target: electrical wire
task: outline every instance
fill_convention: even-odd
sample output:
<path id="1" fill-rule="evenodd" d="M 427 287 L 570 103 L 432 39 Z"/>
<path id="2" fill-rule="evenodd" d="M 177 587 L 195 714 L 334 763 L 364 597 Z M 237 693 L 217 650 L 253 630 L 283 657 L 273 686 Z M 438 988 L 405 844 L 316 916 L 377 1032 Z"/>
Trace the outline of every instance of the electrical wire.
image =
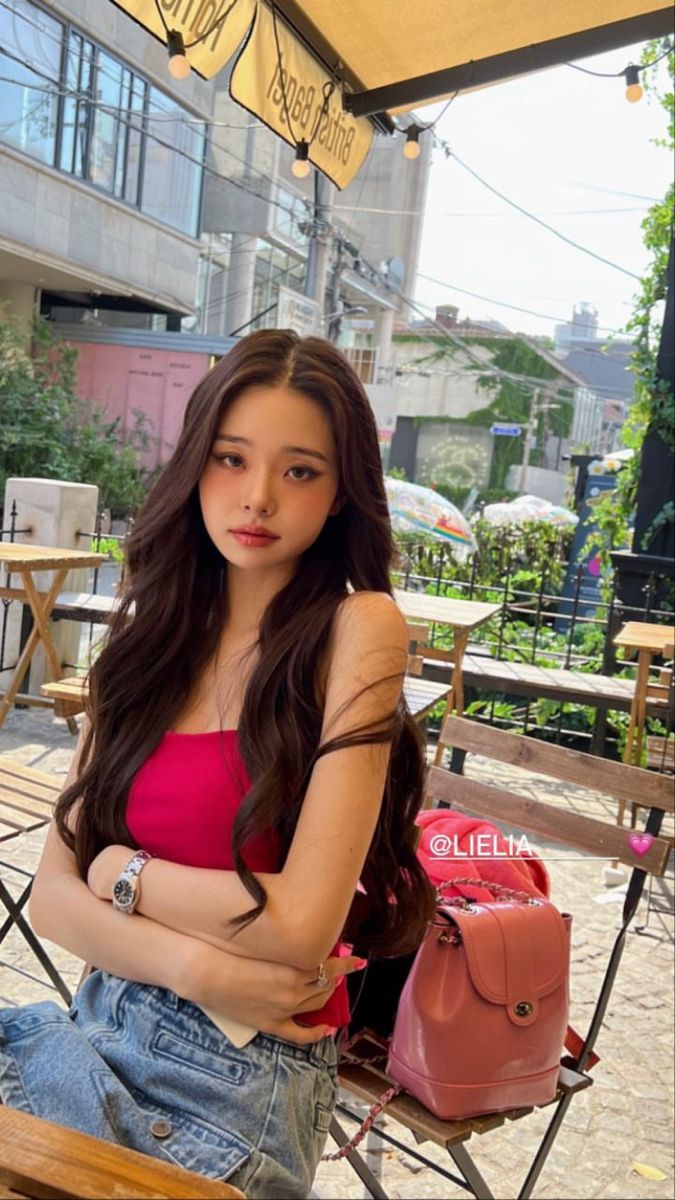
<path id="1" fill-rule="evenodd" d="M 564 324 L 568 324 L 569 320 L 560 316 L 555 316 L 520 306 L 477 293 L 449 282 L 429 276 L 418 270 L 417 277 L 437 285 L 477 299 L 529 315 Z M 623 331 L 597 324 L 596 328 L 611 334 L 621 335 Z"/>
<path id="2" fill-rule="evenodd" d="M 435 135 L 435 139 L 444 152 L 447 158 L 451 158 L 485 188 L 527 218 L 533 221 L 562 241 L 581 252 L 629 277 L 639 281 L 640 276 L 577 242 L 513 200 L 491 184 L 480 175 L 454 152 L 447 143 Z"/>
<path id="3" fill-rule="evenodd" d="M 584 67 L 576 63 L 569 62 L 561 65 L 563 65 L 589 75 L 604 78 L 617 78 L 624 75 L 626 68 L 617 72 L 601 72 Z M 672 52 L 675 48 L 671 43 L 656 59 L 644 64 L 627 64 L 636 67 L 638 71 L 646 70 L 655 65 Z"/>

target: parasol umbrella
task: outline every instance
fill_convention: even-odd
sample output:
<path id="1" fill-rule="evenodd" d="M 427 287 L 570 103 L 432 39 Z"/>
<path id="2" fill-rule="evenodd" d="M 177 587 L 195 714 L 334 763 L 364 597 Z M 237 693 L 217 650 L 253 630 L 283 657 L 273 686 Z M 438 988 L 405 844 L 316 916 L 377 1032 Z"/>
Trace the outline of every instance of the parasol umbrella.
<path id="1" fill-rule="evenodd" d="M 542 521 L 557 527 L 574 527 L 579 522 L 576 514 L 561 506 L 553 504 L 545 499 L 530 495 L 523 495 L 512 501 L 497 504 L 487 505 L 480 516 L 487 523 L 494 526 L 511 525 L 519 525 L 532 521 Z"/>
<path id="2" fill-rule="evenodd" d="M 448 542 L 457 550 L 470 553 L 477 549 L 477 544 L 470 524 L 456 506 L 432 489 L 402 480 L 386 477 L 385 482 L 392 524 L 394 532 L 405 533 L 415 532 L 429 534 L 439 540 Z"/>

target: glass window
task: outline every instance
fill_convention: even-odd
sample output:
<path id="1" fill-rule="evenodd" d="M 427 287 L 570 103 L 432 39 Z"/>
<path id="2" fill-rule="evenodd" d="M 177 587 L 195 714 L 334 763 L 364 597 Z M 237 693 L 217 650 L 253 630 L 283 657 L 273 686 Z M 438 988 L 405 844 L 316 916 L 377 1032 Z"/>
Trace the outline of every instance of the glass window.
<path id="1" fill-rule="evenodd" d="M 24 0 L 3 0 L 0 10 L 0 44 L 5 52 L 2 57 L 2 79 L 0 83 L 0 140 L 49 165 L 54 165 L 58 103 L 58 88 L 63 30 L 63 25 Z"/>
<path id="2" fill-rule="evenodd" d="M 119 196 L 118 188 L 123 176 L 125 147 L 127 126 L 119 121 L 122 105 L 123 65 L 99 49 L 97 56 L 95 78 L 95 104 L 93 115 L 88 178 L 95 184 Z"/>
<path id="3" fill-rule="evenodd" d="M 62 169 L 80 178 L 86 178 L 91 123 L 93 112 L 89 98 L 94 94 L 94 45 L 75 31 L 71 29 L 68 42 L 66 61 L 66 87 L 73 95 L 65 95 L 63 111 L 60 164 Z"/>
<path id="4" fill-rule="evenodd" d="M 144 212 L 193 236 L 198 232 L 200 202 L 206 137 L 203 124 L 154 87 L 150 87 L 141 205 Z"/>
<path id="5" fill-rule="evenodd" d="M 122 195 L 125 200 L 134 205 L 139 204 L 139 192 L 142 134 L 142 123 L 146 100 L 147 86 L 143 81 L 126 70 L 124 75 L 129 77 L 125 83 L 126 125 L 126 152 L 124 158 L 124 178 L 117 186 L 116 194 Z"/>
<path id="6" fill-rule="evenodd" d="M 114 195 L 168 225 L 194 236 L 198 235 L 206 133 L 205 124 L 137 75 L 128 67 L 73 28 L 53 19 L 27 0 L 0 0 L 0 45 L 4 49 L 2 74 L 8 81 L 0 80 L 0 140 Z M 58 152 L 59 92 L 62 97 Z M 63 88 L 61 84 L 61 64 L 64 42 Z"/>

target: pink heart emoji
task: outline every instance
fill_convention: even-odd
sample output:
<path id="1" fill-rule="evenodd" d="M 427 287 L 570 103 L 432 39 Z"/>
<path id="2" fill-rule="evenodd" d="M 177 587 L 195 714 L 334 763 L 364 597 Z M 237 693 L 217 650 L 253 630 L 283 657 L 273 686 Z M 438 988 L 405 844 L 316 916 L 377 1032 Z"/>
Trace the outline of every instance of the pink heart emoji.
<path id="1" fill-rule="evenodd" d="M 628 836 L 628 843 L 633 851 L 640 857 L 647 853 L 652 845 L 654 840 L 653 836 L 647 833 L 633 833 Z"/>

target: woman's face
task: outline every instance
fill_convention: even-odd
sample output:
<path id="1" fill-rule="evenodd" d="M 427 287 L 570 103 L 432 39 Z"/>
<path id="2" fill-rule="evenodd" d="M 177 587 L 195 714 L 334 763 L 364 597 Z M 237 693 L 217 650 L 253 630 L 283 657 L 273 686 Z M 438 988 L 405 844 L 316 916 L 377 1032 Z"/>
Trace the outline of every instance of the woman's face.
<path id="1" fill-rule="evenodd" d="M 232 565 L 244 569 L 292 565 L 317 538 L 328 516 L 337 511 L 338 470 L 334 440 L 329 420 L 317 403 L 291 388 L 262 386 L 245 390 L 229 407 L 221 419 L 208 462 L 199 483 L 200 504 L 206 529 L 218 550 Z"/>

